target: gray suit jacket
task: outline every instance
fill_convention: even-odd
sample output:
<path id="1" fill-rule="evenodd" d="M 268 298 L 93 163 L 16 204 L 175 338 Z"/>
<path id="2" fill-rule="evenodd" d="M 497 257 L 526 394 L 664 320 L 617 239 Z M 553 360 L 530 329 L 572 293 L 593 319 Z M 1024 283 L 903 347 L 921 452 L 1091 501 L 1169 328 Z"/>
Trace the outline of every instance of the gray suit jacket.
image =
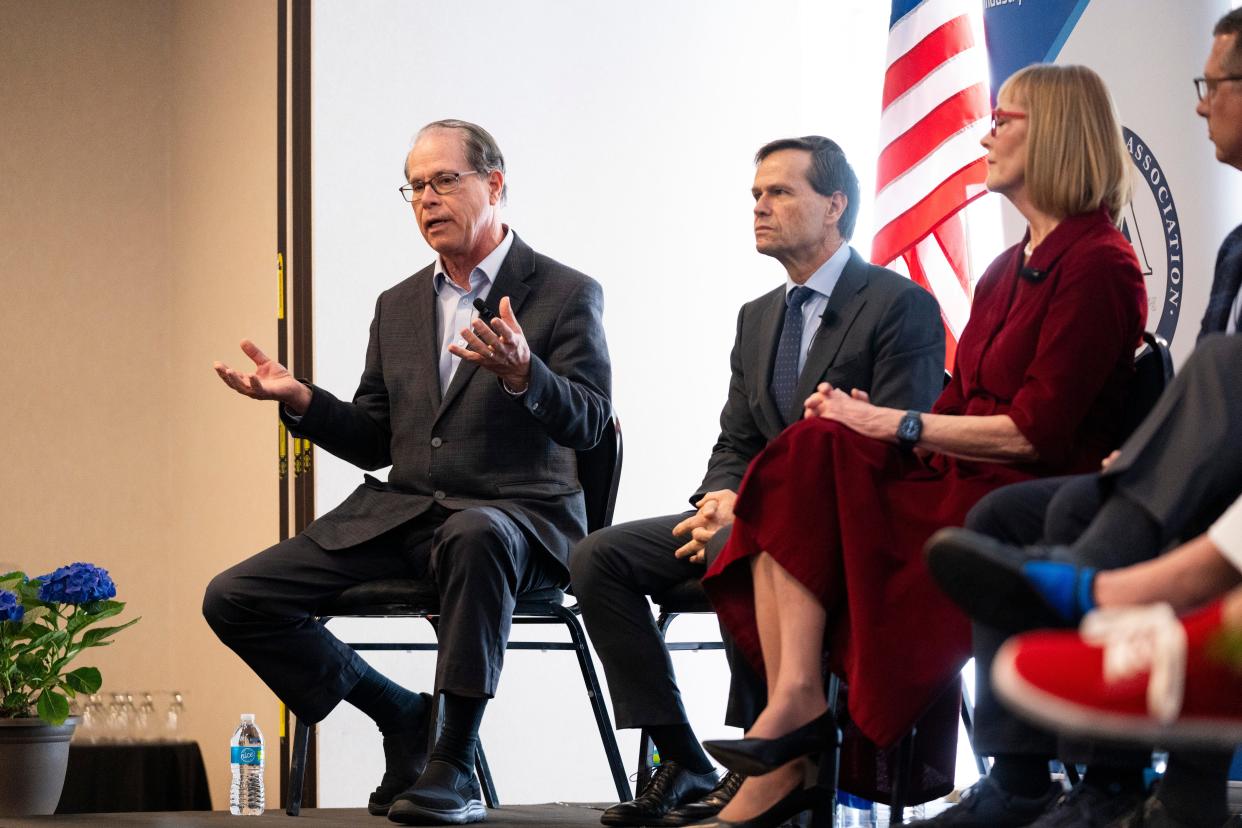
<path id="1" fill-rule="evenodd" d="M 387 484 L 369 477 L 341 504 L 309 525 L 304 534 L 328 550 L 357 545 L 420 515 L 437 502 L 451 511 L 487 505 L 500 509 L 524 527 L 529 537 L 563 566 L 573 543 L 585 535 L 586 519 L 574 452 L 597 444 L 611 415 L 609 357 L 602 327 L 602 290 L 595 280 L 535 252 L 516 236 L 487 298 L 493 309 L 507 295 L 532 350 L 531 377 L 528 391 L 517 399 L 506 393 L 495 375 L 463 360 L 442 396 L 438 377 L 438 335 L 432 265 L 382 293 L 376 304 L 363 374 L 352 402 L 344 402 L 316 386 L 309 408 L 297 422 L 285 417 L 288 427 L 325 450 L 366 470 L 392 466 Z"/>
<path id="2" fill-rule="evenodd" d="M 783 419 L 770 392 L 774 358 L 785 314 L 785 285 L 743 305 L 738 317 L 737 333 L 731 357 L 732 373 L 728 398 L 720 417 L 721 431 L 702 482 L 690 501 L 694 503 L 707 491 L 738 488 L 750 460 L 790 423 L 801 417 L 802 403 L 822 381 L 847 391 L 857 388 L 868 392 L 876 405 L 927 411 L 943 389 L 945 341 L 939 306 L 932 294 L 896 273 L 867 263 L 853 250 L 830 298 L 801 373 L 793 407 Z"/>

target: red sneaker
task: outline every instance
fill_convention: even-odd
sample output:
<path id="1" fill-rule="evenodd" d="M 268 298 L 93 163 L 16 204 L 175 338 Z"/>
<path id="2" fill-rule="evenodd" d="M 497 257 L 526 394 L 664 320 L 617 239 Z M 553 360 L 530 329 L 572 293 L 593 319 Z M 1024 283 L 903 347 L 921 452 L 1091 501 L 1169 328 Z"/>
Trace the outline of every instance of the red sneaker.
<path id="1" fill-rule="evenodd" d="M 1017 711 L 1054 730 L 1158 745 L 1211 744 L 1231 747 L 1242 742 L 1242 666 L 1231 664 L 1224 655 L 1221 607 L 1219 602 L 1179 620 L 1167 604 L 1098 610 L 1087 615 L 1078 632 L 1044 631 L 1021 635 L 1007 641 L 994 660 L 992 679 L 999 696 Z"/>

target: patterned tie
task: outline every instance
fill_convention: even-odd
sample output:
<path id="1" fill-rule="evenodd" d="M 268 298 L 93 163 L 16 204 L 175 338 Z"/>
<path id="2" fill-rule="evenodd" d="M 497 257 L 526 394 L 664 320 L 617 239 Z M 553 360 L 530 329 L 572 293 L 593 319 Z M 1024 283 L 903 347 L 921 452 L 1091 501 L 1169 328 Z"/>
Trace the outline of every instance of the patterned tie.
<path id="1" fill-rule="evenodd" d="M 788 424 L 799 375 L 799 361 L 803 328 L 802 306 L 815 292 L 806 286 L 798 286 L 788 293 L 786 312 L 774 363 L 773 377 L 770 390 L 784 421 Z"/>

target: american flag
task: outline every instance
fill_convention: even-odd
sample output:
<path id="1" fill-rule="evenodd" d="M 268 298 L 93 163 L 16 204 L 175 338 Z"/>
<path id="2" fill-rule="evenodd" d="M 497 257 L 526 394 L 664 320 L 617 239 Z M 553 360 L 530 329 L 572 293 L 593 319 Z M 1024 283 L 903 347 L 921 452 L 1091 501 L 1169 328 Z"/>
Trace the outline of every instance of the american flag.
<path id="1" fill-rule="evenodd" d="M 962 208 L 985 191 L 986 154 L 979 142 L 991 125 L 986 46 L 983 40 L 980 0 L 893 0 L 881 119 L 875 221 L 878 231 L 873 239 L 872 261 L 904 272 L 935 295 L 941 305 L 947 336 L 946 366 L 952 368 L 956 342 L 970 315 L 971 275 Z"/>

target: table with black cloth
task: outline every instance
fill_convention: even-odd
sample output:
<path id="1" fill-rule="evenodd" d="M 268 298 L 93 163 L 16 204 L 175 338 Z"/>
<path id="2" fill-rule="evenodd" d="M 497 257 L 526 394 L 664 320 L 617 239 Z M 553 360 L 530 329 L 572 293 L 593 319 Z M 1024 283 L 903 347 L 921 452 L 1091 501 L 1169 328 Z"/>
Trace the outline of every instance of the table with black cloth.
<path id="1" fill-rule="evenodd" d="M 159 811 L 212 810 L 206 773 L 199 745 L 195 742 L 152 742 L 125 744 L 97 744 L 75 743 L 71 745 L 65 784 L 56 814 Z"/>

